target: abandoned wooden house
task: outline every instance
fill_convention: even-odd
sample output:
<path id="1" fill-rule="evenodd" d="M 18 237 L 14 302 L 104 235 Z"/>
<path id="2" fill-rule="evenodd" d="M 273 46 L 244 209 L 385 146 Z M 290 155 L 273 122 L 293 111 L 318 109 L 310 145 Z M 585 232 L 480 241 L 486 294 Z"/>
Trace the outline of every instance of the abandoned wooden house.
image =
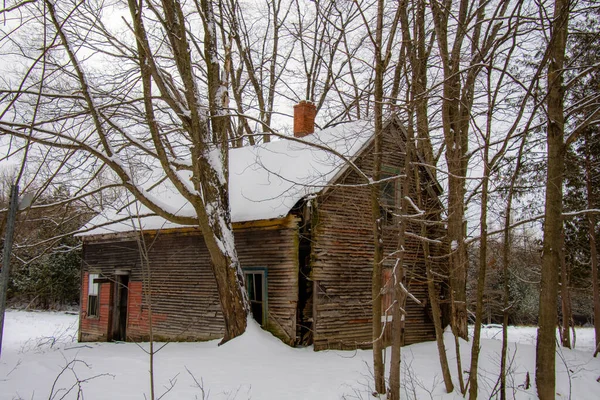
<path id="1" fill-rule="evenodd" d="M 350 122 L 314 133 L 315 108 L 311 103 L 303 102 L 295 107 L 294 135 L 317 146 L 284 140 L 230 150 L 230 203 L 237 252 L 244 272 L 253 316 L 264 328 L 290 345 L 314 345 L 314 349 L 371 348 L 371 291 L 373 248 L 370 187 L 356 168 L 371 174 L 373 159 L 373 126 L 367 122 Z M 79 341 L 147 340 L 149 336 L 148 310 L 151 306 L 153 338 L 162 341 L 190 341 L 214 339 L 223 336 L 224 326 L 208 252 L 198 228 L 172 224 L 156 216 L 134 218 L 142 227 L 116 220 L 129 217 L 122 211 L 98 215 L 90 224 L 104 224 L 80 234 L 83 241 L 83 260 Z M 404 344 L 435 339 L 427 292 L 422 241 L 408 236 L 405 246 L 406 284 L 419 303 L 407 299 L 404 323 Z M 387 122 L 384 130 L 383 175 L 389 179 L 380 184 L 382 205 L 387 216 L 384 226 L 384 250 L 387 255 L 397 253 L 398 227 L 392 208 L 399 202 L 405 138 L 400 122 L 394 118 Z M 426 168 L 422 168 L 419 188 L 429 203 L 435 205 L 441 190 Z M 443 238 L 442 225 L 433 223 L 428 229 L 430 237 Z M 396 258 L 391 256 L 384 259 L 384 276 L 388 278 Z M 165 201 L 181 201 L 173 191 L 155 194 Z M 148 263 L 141 262 L 139 245 L 142 239 Z M 426 217 L 439 222 L 439 212 Z M 442 252 L 441 246 L 432 246 L 432 252 Z M 323 148 L 331 148 L 343 158 Z M 384 291 L 381 301 L 389 301 Z M 151 293 L 150 303 L 144 289 Z M 444 268 L 439 260 L 435 268 Z M 382 316 L 382 324 L 390 318 Z"/>

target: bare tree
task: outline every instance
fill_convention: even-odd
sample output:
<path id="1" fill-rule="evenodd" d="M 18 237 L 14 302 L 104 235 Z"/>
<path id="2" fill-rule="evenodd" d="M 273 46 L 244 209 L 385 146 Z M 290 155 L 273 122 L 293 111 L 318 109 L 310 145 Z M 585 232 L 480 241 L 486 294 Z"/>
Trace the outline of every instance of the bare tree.
<path id="1" fill-rule="evenodd" d="M 421 186 L 419 168 L 426 168 L 435 177 L 434 159 L 428 115 L 427 66 L 433 42 L 433 33 L 426 30 L 426 5 L 424 1 L 418 0 L 413 2 L 403 1 L 398 4 L 400 15 L 400 25 L 402 37 L 402 47 L 399 52 L 398 62 L 395 67 L 394 81 L 391 90 L 391 101 L 395 110 L 400 108 L 398 96 L 400 92 L 402 76 L 406 74 L 407 86 L 406 103 L 407 123 L 407 135 L 405 173 L 408 178 L 403 186 L 401 215 L 407 220 L 411 210 L 408 200 L 408 185 L 414 186 L 417 197 L 416 201 L 419 211 L 411 218 L 416 226 L 420 226 L 420 236 L 422 240 L 426 276 L 428 284 L 428 291 L 436 335 L 437 345 L 446 391 L 450 393 L 454 388 L 449 368 L 443 336 L 443 330 L 438 288 L 440 281 L 435 279 L 432 264 L 428 228 L 427 213 L 435 215 L 442 210 L 429 210 L 429 206 L 422 196 L 425 189 Z M 403 255 L 404 238 L 407 221 L 401 220 L 401 231 L 399 237 L 399 252 Z M 423 160 L 426 165 L 420 165 L 419 160 Z"/>
<path id="2" fill-rule="evenodd" d="M 549 55 L 547 85 L 547 125 L 546 129 L 547 163 L 546 195 L 541 284 L 540 291 L 539 323 L 536 352 L 536 384 L 540 399 L 553 399 L 555 388 L 555 323 L 557 316 L 556 305 L 559 277 L 564 249 L 563 220 L 563 187 L 566 150 L 585 130 L 600 113 L 594 94 L 590 97 L 586 97 L 565 109 L 565 90 L 595 68 L 583 67 L 577 76 L 565 83 L 565 67 L 573 64 L 574 56 L 567 65 L 566 56 L 567 41 L 570 20 L 580 12 L 589 11 L 587 2 L 583 2 L 581 8 L 576 8 L 575 2 L 556 0 L 553 5 L 553 12 L 549 27 L 550 34 L 547 49 Z M 585 117 L 573 126 L 568 125 L 568 117 L 585 108 Z"/>
<path id="3" fill-rule="evenodd" d="M 448 237 L 451 243 L 450 262 L 451 266 L 452 326 L 458 336 L 467 339 L 466 277 L 467 260 L 465 207 L 466 193 L 465 181 L 469 163 L 469 137 L 470 117 L 475 95 L 475 86 L 483 65 L 490 52 L 498 45 L 497 41 L 506 39 L 501 35 L 502 21 L 511 10 L 509 1 L 492 4 L 482 1 L 475 3 L 463 0 L 457 2 L 441 1 L 431 1 L 431 8 L 436 31 L 436 41 L 443 72 L 443 93 L 441 109 L 448 180 Z M 486 11 L 490 11 L 490 17 L 486 17 Z"/>
<path id="4" fill-rule="evenodd" d="M 372 277 L 372 320 L 373 354 L 375 389 L 376 393 L 386 393 L 385 385 L 383 355 L 382 327 L 381 322 L 382 309 L 380 300 L 382 275 L 383 247 L 382 214 L 380 206 L 380 191 L 378 185 L 371 185 L 371 206 L 373 226 L 373 241 L 374 249 Z M 383 79 L 386 65 L 383 56 L 383 24 L 384 2 L 379 0 L 377 4 L 375 36 L 371 36 L 375 50 L 374 112 L 374 157 L 372 177 L 375 182 L 381 179 L 383 132 Z"/>
<path id="5" fill-rule="evenodd" d="M 533 73 L 530 81 L 527 85 L 516 79 L 510 71 L 515 59 L 514 55 L 519 52 L 519 42 L 521 37 L 528 35 L 531 31 L 531 26 L 527 23 L 521 3 L 514 3 L 509 9 L 502 3 L 491 13 L 501 20 L 494 26 L 496 37 L 493 45 L 488 49 L 486 57 L 482 59 L 486 66 L 484 70 L 486 78 L 479 86 L 483 88 L 483 97 L 487 100 L 482 108 L 482 115 L 477 115 L 472 123 L 474 133 L 478 139 L 483 167 L 481 179 L 479 183 L 480 197 L 479 224 L 479 254 L 476 291 L 475 318 L 469 377 L 469 398 L 476 399 L 479 391 L 478 382 L 478 373 L 481 325 L 484 317 L 484 295 L 488 263 L 488 219 L 490 218 L 489 201 L 494 194 L 494 173 L 498 170 L 501 163 L 507 163 L 507 154 L 513 146 L 521 140 L 521 150 L 527 136 L 528 129 L 540 104 L 535 102 L 534 95 L 542 70 L 539 66 Z M 503 114 L 503 106 L 507 103 L 515 103 L 514 110 L 508 116 L 496 117 Z M 518 158 L 513 179 L 512 186 L 519 169 L 520 159 Z M 509 217 L 512 200 L 512 192 L 508 198 Z M 493 128 L 502 123 L 506 125 L 507 129 Z M 506 252 L 504 261 L 508 264 L 508 256 Z M 482 124 L 477 123 L 478 119 L 483 120 Z M 505 294 L 505 307 L 508 298 Z M 507 21 L 502 21 L 506 15 Z"/>
<path id="6" fill-rule="evenodd" d="M 225 71 L 231 84 L 238 112 L 242 114 L 238 132 L 238 136 L 243 132 L 250 134 L 254 133 L 243 115 L 255 108 L 260 122 L 259 131 L 266 131 L 272 125 L 276 96 L 284 92 L 279 86 L 286 70 L 287 65 L 294 51 L 294 41 L 284 36 L 290 10 L 292 6 L 291 2 L 281 0 L 264 2 L 255 14 L 244 11 L 237 0 L 229 0 L 219 3 L 222 20 L 221 24 L 222 39 L 226 47 L 226 64 Z M 270 135 L 266 132 L 262 137 L 264 142 L 270 142 Z M 237 60 L 233 58 L 231 54 L 236 54 Z M 232 49 L 234 43 L 237 52 Z M 238 68 L 232 66 L 237 62 Z"/>
<path id="7" fill-rule="evenodd" d="M 371 188 L 371 208 L 373 224 L 373 240 L 374 250 L 372 278 L 372 294 L 373 348 L 375 387 L 376 393 L 386 393 L 384 375 L 382 329 L 381 318 L 382 312 L 381 303 L 383 247 L 383 218 L 381 206 L 381 195 L 378 183 L 381 178 L 383 147 L 383 129 L 384 117 L 383 113 L 384 91 L 384 77 L 391 58 L 399 17 L 398 9 L 395 10 L 395 15 L 387 31 L 387 43 L 384 39 L 384 23 L 385 5 L 383 0 L 378 0 L 375 12 L 375 31 L 369 30 L 368 10 L 360 8 L 360 13 L 369 37 L 374 49 L 374 62 L 375 72 L 373 96 L 374 137 L 373 152 L 374 158 L 372 176 L 373 184 Z M 400 348 L 399 342 L 395 344 L 396 354 L 391 363 L 397 363 L 397 392 L 399 396 L 399 378 Z M 395 325 L 400 322 L 399 303 L 395 303 L 397 314 L 394 315 Z M 400 341 L 399 330 L 396 326 L 397 340 Z M 396 295 L 395 302 L 400 300 Z"/>
<path id="8" fill-rule="evenodd" d="M 107 26 L 103 2 L 55 2 L 48 0 L 39 3 L 23 3 L 9 14 L 11 18 L 29 18 L 44 29 L 46 39 L 40 40 L 20 56 L 30 65 L 29 73 L 14 72 L 8 91 L 13 93 L 11 100 L 3 103 L 0 132 L 55 152 L 65 150 L 78 155 L 84 160 L 81 168 L 90 178 L 105 169 L 111 170 L 112 182 L 126 188 L 147 210 L 175 223 L 199 226 L 209 250 L 221 300 L 226 329 L 224 342 L 244 332 L 248 310 L 241 271 L 235 250 L 229 211 L 227 182 L 229 118 L 227 108 L 227 92 L 222 80 L 212 2 L 207 0 L 185 5 L 176 0 L 141 3 L 132 0 L 128 2 L 129 18 L 119 8 L 111 11 L 123 13 L 124 23 Z M 185 214 L 158 199 L 141 182 L 151 176 L 158 182 L 166 182 L 191 205 L 193 212 Z M 203 38 L 194 37 L 186 18 L 192 11 L 197 13 Z M 39 90 L 41 101 L 30 103 L 29 86 Z M 20 34 L 18 25 L 5 40 Z M 61 95 L 67 87 L 71 95 Z"/>
<path id="9" fill-rule="evenodd" d="M 551 26 L 549 48 L 547 111 L 548 122 L 547 131 L 547 168 L 545 216 L 539 314 L 536 354 L 536 381 L 538 396 L 543 400 L 555 398 L 555 325 L 557 316 L 556 305 L 561 254 L 563 246 L 562 233 L 563 220 L 562 215 L 562 191 L 565 149 L 564 134 L 565 130 L 563 73 L 570 7 L 570 0 L 555 0 Z"/>
<path id="10" fill-rule="evenodd" d="M 303 0 L 294 0 L 295 20 L 290 26 L 290 34 L 296 39 L 298 52 L 296 59 L 298 66 L 295 71 L 304 78 L 302 84 L 292 90 L 290 96 L 296 99 L 313 101 L 322 120 L 322 127 L 345 120 L 365 118 L 371 111 L 367 105 L 373 93 L 372 78 L 375 70 L 372 64 L 366 64 L 364 58 L 369 53 L 371 44 L 365 18 L 371 19 L 372 10 L 375 3 L 361 1 L 357 2 L 328 2 L 316 1 L 308 3 Z"/>

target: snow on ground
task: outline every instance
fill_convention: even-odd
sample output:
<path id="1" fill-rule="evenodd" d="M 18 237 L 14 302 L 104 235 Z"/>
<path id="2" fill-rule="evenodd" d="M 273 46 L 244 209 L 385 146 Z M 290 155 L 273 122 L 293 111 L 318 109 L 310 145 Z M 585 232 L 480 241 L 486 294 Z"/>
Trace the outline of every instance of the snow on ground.
<path id="1" fill-rule="evenodd" d="M 163 399 L 211 399 L 215 400 L 278 399 L 371 399 L 371 351 L 333 351 L 313 352 L 311 348 L 290 348 L 252 322 L 244 336 L 219 347 L 216 341 L 197 343 L 169 343 L 154 356 L 156 398 L 164 394 Z M 4 342 L 0 364 L 0 399 L 75 399 L 80 391 L 85 399 L 150 399 L 148 347 L 148 343 L 76 343 L 77 316 L 63 313 L 8 311 L 6 316 Z M 600 360 L 592 357 L 594 336 L 591 328 L 577 329 L 576 350 L 560 349 L 557 359 L 558 380 L 557 398 L 586 400 L 597 399 L 600 386 L 596 379 L 600 377 Z M 403 399 L 462 399 L 458 391 L 450 394 L 444 393 L 436 346 L 434 341 L 403 347 Z M 534 399 L 535 327 L 511 327 L 509 332 L 511 365 L 509 398 Z M 490 326 L 483 330 L 480 382 L 481 398 L 490 398 L 493 394 L 499 363 L 501 331 L 500 327 Z M 457 380 L 453 338 L 448 333 L 445 340 L 456 386 Z M 468 369 L 470 343 L 461 342 L 463 369 Z M 523 386 L 529 371 L 532 387 L 527 390 Z"/>

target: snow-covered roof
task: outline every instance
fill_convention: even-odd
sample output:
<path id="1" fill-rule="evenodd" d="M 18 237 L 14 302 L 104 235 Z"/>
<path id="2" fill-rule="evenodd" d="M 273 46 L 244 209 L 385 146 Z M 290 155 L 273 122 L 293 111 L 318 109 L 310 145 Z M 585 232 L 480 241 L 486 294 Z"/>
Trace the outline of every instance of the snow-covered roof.
<path id="1" fill-rule="evenodd" d="M 347 161 L 333 153 L 337 152 L 349 159 L 353 159 L 366 146 L 373 134 L 372 123 L 364 121 L 358 121 L 341 124 L 315 133 L 303 138 L 304 143 L 288 140 L 278 140 L 254 146 L 231 149 L 229 155 L 229 195 L 232 222 L 242 222 L 278 218 L 286 216 L 297 202 L 306 196 L 318 193 L 332 181 L 347 165 Z M 147 215 L 151 213 L 146 207 L 131 199 L 123 199 L 122 204 L 130 204 L 118 209 L 104 209 L 85 226 L 78 235 L 85 236 L 140 230 L 153 230 L 183 227 L 158 216 L 145 216 L 138 219 L 136 215 Z M 147 192 L 155 202 L 164 204 L 181 216 L 196 216 L 193 208 L 168 181 L 157 184 L 150 179 L 143 186 L 147 188 L 152 187 Z M 321 147 L 329 148 L 334 151 L 327 151 Z"/>

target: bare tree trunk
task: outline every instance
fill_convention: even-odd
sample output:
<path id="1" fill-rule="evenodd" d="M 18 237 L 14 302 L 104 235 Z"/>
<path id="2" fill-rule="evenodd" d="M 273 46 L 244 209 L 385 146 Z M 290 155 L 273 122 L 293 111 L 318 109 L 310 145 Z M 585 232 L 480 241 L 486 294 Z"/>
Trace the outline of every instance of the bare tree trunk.
<path id="1" fill-rule="evenodd" d="M 148 332 L 149 348 L 148 352 L 149 360 L 150 396 L 151 400 L 155 400 L 155 388 L 154 365 L 154 353 L 153 319 L 152 286 L 151 269 L 148 254 L 148 250 L 143 231 L 139 231 L 136 236 L 136 240 L 139 253 L 142 272 L 142 289 L 147 309 L 148 321 Z M 141 228 L 142 224 L 141 223 L 138 218 L 138 223 Z M 114 284 L 120 284 L 117 280 Z"/>
<path id="2" fill-rule="evenodd" d="M 462 394 L 465 395 L 466 393 L 466 389 L 464 381 L 463 374 L 462 361 L 460 353 L 460 335 L 456 327 L 451 321 L 450 325 L 454 340 L 454 346 L 456 354 L 456 359 L 457 375 L 459 383 L 459 387 Z M 454 303 L 454 297 L 451 289 L 450 295 L 450 299 L 451 303 Z"/>
<path id="3" fill-rule="evenodd" d="M 503 240 L 504 238 L 502 259 L 503 261 L 503 307 L 502 344 L 501 355 L 500 378 L 500 396 L 501 400 L 506 400 L 506 376 L 507 364 L 508 342 L 509 305 L 510 298 L 509 281 L 509 269 L 511 242 L 510 231 L 510 227 L 512 207 L 512 199 L 514 184 L 514 179 L 512 180 L 507 201 L 507 206 L 505 212 L 504 231 Z"/>
<path id="4" fill-rule="evenodd" d="M 371 188 L 371 199 L 373 224 L 374 242 L 373 268 L 372 275 L 372 332 L 375 391 L 378 393 L 385 393 L 385 379 L 384 377 L 385 369 L 383 361 L 383 347 L 381 317 L 382 313 L 381 296 L 382 283 L 381 280 L 381 264 L 383 256 L 382 239 L 381 212 L 379 202 L 379 188 L 375 183 Z M 374 164 L 373 179 L 378 182 L 380 175 L 381 161 L 376 154 Z M 376 127 L 375 150 L 375 155 L 381 147 L 376 144 L 381 142 L 381 131 L 378 132 Z"/>
<path id="5" fill-rule="evenodd" d="M 572 313 L 570 293 L 569 284 L 570 286 L 569 277 L 569 273 L 565 257 L 564 240 L 564 232 L 563 230 L 562 239 L 563 247 L 561 247 L 561 281 L 560 285 L 561 305 L 562 316 L 561 337 L 562 347 L 572 348 L 570 329 L 572 318 Z"/>
<path id="6" fill-rule="evenodd" d="M 397 259 L 392 273 L 393 283 L 392 316 L 393 314 L 392 337 L 389 382 L 389 400 L 400 400 L 401 347 L 403 339 L 402 329 L 405 317 L 406 289 L 403 285 L 404 273 L 405 247 L 405 240 L 408 221 L 409 196 L 413 187 L 413 166 L 415 150 L 413 149 L 414 143 L 414 130 L 411 123 L 407 128 L 406 132 L 406 136 L 404 160 L 404 178 L 401 185 L 401 194 L 400 207 L 398 219 L 399 229 L 398 234 Z M 409 112 L 410 118 L 412 121 L 412 106 L 409 106 Z"/>
<path id="7" fill-rule="evenodd" d="M 490 167 L 489 162 L 489 149 L 490 131 L 488 128 L 488 132 L 484 146 L 484 167 L 481 192 L 480 227 L 479 271 L 478 271 L 475 319 L 474 333 L 471 354 L 471 362 L 469 380 L 470 384 L 469 395 L 469 399 L 476 400 L 478 393 L 478 367 L 481 327 L 483 316 L 483 301 L 487 268 L 487 220 L 488 194 Z M 487 122 L 491 124 L 491 117 Z"/>
<path id="8" fill-rule="evenodd" d="M 518 153 L 516 166 L 511 178 L 504 218 L 503 247 L 502 259 L 503 263 L 503 320 L 502 345 L 501 355 L 500 388 L 501 400 L 506 400 L 506 377 L 507 363 L 508 341 L 508 327 L 510 311 L 509 269 L 510 265 L 512 240 L 511 239 L 510 230 L 512 210 L 512 205 L 515 189 L 515 185 L 521 169 L 522 161 L 522 156 L 526 142 L 526 136 L 523 136 Z"/>
<path id="9" fill-rule="evenodd" d="M 487 268 L 487 223 L 488 193 L 490 168 L 489 159 L 489 146 L 491 131 L 491 115 L 488 115 L 488 127 L 485 140 L 483 160 L 484 166 L 481 191 L 480 227 L 479 269 L 478 274 L 474 333 L 471 354 L 471 363 L 469 377 L 469 399 L 473 400 L 477 399 L 478 393 L 478 365 L 480 346 L 480 341 L 481 327 L 483 316 L 483 301 Z M 491 104 L 489 109 L 491 110 Z"/>
<path id="10" fill-rule="evenodd" d="M 230 122 L 226 108 L 227 95 L 221 79 L 220 67 L 218 62 L 216 28 L 213 10 L 214 6 L 211 0 L 200 0 L 200 7 L 203 13 L 204 37 L 204 56 L 206 61 L 207 71 L 211 131 L 206 133 L 212 136 L 213 143 L 219 154 L 219 159 L 224 176 L 220 176 L 214 165 L 207 161 L 209 148 L 198 149 L 203 157 L 200 157 L 195 171 L 199 180 L 194 183 L 203 194 L 204 204 L 196 208 L 206 243 L 210 253 L 225 322 L 225 335 L 221 344 L 245 332 L 249 310 L 243 275 L 233 243 L 233 229 L 231 224 L 228 194 L 228 133 Z M 198 142 L 208 143 L 209 136 Z M 193 103 L 194 99 L 190 98 L 187 103 Z M 182 11 L 179 20 L 184 20 Z"/>
<path id="11" fill-rule="evenodd" d="M 436 336 L 436 341 L 446 392 L 451 393 L 454 389 L 446 352 L 443 335 L 444 331 L 442 324 L 440 307 L 438 297 L 439 299 L 439 294 L 436 289 L 434 276 L 432 270 L 430 256 L 430 249 L 428 241 L 424 242 L 424 250 L 428 290 L 428 296 L 431 308 Z M 422 237 L 426 235 L 426 230 L 424 225 L 421 232 Z"/>
<path id="12" fill-rule="evenodd" d="M 402 284 L 404 273 L 403 263 L 404 261 L 403 251 L 401 250 L 393 270 L 392 277 L 393 281 L 392 314 L 393 316 L 392 329 L 391 357 L 390 362 L 389 387 L 389 400 L 400 400 L 400 383 L 401 361 L 401 347 L 403 339 L 402 329 L 404 321 L 405 312 L 404 307 L 406 300 L 406 294 L 405 289 Z M 400 250 L 404 244 L 404 235 L 401 231 L 399 240 Z M 403 224 L 406 222 L 400 222 Z"/>
<path id="13" fill-rule="evenodd" d="M 465 199 L 466 190 L 465 183 L 469 160 L 469 128 L 477 78 L 490 51 L 494 50 L 498 40 L 504 40 L 503 36 L 497 37 L 503 23 L 499 22 L 506 13 L 510 2 L 499 2 L 493 13 L 493 17 L 486 20 L 485 10 L 489 3 L 483 0 L 479 0 L 476 7 L 470 0 L 459 0 L 456 5 L 451 1 L 432 0 L 430 3 L 444 77 L 442 105 L 442 126 L 444 135 L 446 163 L 448 170 L 448 235 L 451 245 L 450 249 L 452 317 L 453 332 L 468 341 L 466 290 L 467 267 L 468 263 L 466 238 Z M 470 43 L 469 63 L 465 69 L 464 60 L 467 52 L 465 46 Z M 489 24 L 486 30 L 484 24 Z"/>
<path id="14" fill-rule="evenodd" d="M 413 21 L 415 26 L 413 30 L 415 37 L 411 38 L 411 31 L 407 0 L 399 2 L 400 18 L 400 25 L 403 39 L 402 43 L 405 50 L 401 51 L 399 56 L 408 58 L 411 68 L 411 82 L 409 98 L 409 120 L 407 144 L 407 160 L 411 162 L 409 154 L 416 159 L 421 155 L 425 161 L 426 166 L 435 177 L 433 150 L 432 150 L 427 111 L 428 99 L 425 94 L 427 89 L 427 65 L 429 54 L 426 43 L 425 16 L 426 3 L 422 0 L 413 1 L 416 9 L 415 17 Z M 424 239 L 423 247 L 428 287 L 428 294 L 434 325 L 439 358 L 444 380 L 445 388 L 448 393 L 452 392 L 454 388 L 447 359 L 446 349 L 444 344 L 441 312 L 431 263 L 429 241 Z M 411 163 L 406 163 L 406 175 L 414 175 L 414 182 L 418 199 L 419 208 L 427 213 L 427 205 L 423 200 L 418 169 L 413 167 Z M 400 70 L 407 69 L 406 65 L 400 65 L 400 60 L 396 71 L 392 93 L 392 101 L 394 101 L 399 87 Z M 426 215 L 422 216 L 421 229 L 422 238 L 428 238 Z M 414 128 L 414 122 L 413 113 L 416 120 L 417 149 L 413 148 Z M 408 210 L 408 206 L 404 205 L 403 210 Z M 406 192 L 403 197 L 410 193 Z"/>
<path id="15" fill-rule="evenodd" d="M 380 205 L 380 190 L 378 184 L 372 184 L 371 189 L 371 200 L 374 241 L 374 250 L 372 280 L 372 326 L 374 374 L 376 392 L 381 394 L 385 393 L 385 367 L 383 361 L 383 347 L 381 317 L 382 313 L 381 306 L 381 266 L 383 254 L 382 215 Z M 373 179 L 377 183 L 381 176 L 381 167 L 383 119 L 383 81 L 385 69 L 381 54 L 383 22 L 383 0 L 378 0 L 377 19 L 377 28 L 375 42 L 375 71 L 374 94 L 374 124 L 375 124 Z"/>
<path id="16" fill-rule="evenodd" d="M 469 0 L 460 0 L 459 5 L 457 33 L 450 48 L 449 43 L 452 37 L 448 32 L 451 2 L 432 0 L 431 5 L 437 40 L 444 72 L 442 116 L 442 121 L 446 150 L 446 161 L 448 169 L 448 237 L 451 243 L 450 252 L 450 266 L 451 306 L 452 316 L 451 321 L 453 332 L 468 341 L 466 291 L 467 251 L 465 241 L 466 232 L 465 215 L 465 179 L 468 162 L 468 117 L 473 99 L 466 99 L 467 103 L 461 104 L 461 91 L 462 85 L 460 73 L 460 60 L 462 56 L 463 44 L 469 28 L 468 19 Z M 468 85 L 463 92 L 469 94 Z"/>
<path id="17" fill-rule="evenodd" d="M 203 196 L 190 195 L 187 188 L 178 188 L 194 206 L 202 234 L 211 258 L 211 265 L 216 281 L 225 323 L 225 333 L 222 343 L 242 334 L 245 330 L 249 309 L 243 283 L 243 277 L 234 246 L 228 199 L 228 133 L 230 122 L 226 112 L 226 91 L 220 79 L 220 68 L 218 62 L 215 24 L 212 1 L 203 0 L 197 5 L 201 11 L 204 28 L 204 54 L 207 69 L 210 127 L 204 119 L 203 110 L 200 104 L 196 78 L 193 73 L 184 15 L 179 2 L 171 0 L 163 0 L 164 19 L 169 28 L 167 32 L 175 63 L 182 80 L 184 97 L 189 110 L 189 118 L 185 120 L 184 126 L 192 138 L 192 180 L 195 190 Z M 130 11 L 134 22 L 144 93 L 144 102 L 152 138 L 166 174 L 173 174 L 163 147 L 161 134 L 155 120 L 152 99 L 152 80 L 156 81 L 167 101 L 178 102 L 166 95 L 170 90 L 164 88 L 163 78 L 153 59 L 138 5 L 135 0 L 129 0 Z M 178 178 L 174 176 L 171 181 L 176 183 Z M 219 165 L 213 165 L 215 158 Z"/>
<path id="18" fill-rule="evenodd" d="M 16 180 L 15 183 L 11 185 L 9 205 L 8 211 L 5 216 L 6 232 L 3 242 L 2 259 L 0 278 L 0 354 L 1 356 L 6 306 L 7 295 L 10 277 L 11 267 L 11 255 L 13 243 L 15 224 L 17 216 L 19 200 L 19 188 Z"/>
<path id="19" fill-rule="evenodd" d="M 549 53 L 547 111 L 548 116 L 547 133 L 547 170 L 544 231 L 538 326 L 536 353 L 536 378 L 537 392 L 540 400 L 555 399 L 555 343 L 557 314 L 556 305 L 558 293 L 559 273 L 561 257 L 563 221 L 562 212 L 562 193 L 565 149 L 564 142 L 564 98 L 563 75 L 570 1 L 566 0 L 554 0 L 554 15 L 551 25 L 551 33 Z"/>

